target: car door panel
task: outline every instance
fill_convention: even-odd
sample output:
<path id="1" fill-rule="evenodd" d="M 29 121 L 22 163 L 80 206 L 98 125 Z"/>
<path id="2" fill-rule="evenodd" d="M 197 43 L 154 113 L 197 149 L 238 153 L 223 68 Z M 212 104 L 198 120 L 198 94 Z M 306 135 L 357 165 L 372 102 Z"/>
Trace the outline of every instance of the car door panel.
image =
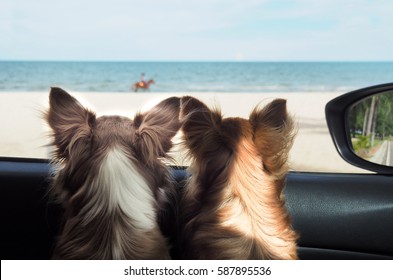
<path id="1" fill-rule="evenodd" d="M 294 227 L 300 234 L 299 245 L 299 256 L 303 259 L 393 259 L 393 189 L 391 176 L 343 174 L 307 173 L 291 172 L 288 176 L 285 193 L 287 201 L 287 206 L 292 216 Z M 50 165 L 47 161 L 39 160 L 28 160 L 7 158 L 0 160 L 0 202 L 1 212 L 0 216 L 1 228 L 0 253 L 2 259 L 50 259 L 56 234 L 60 225 L 61 210 L 48 196 Z M 173 168 L 173 173 L 178 183 L 178 188 L 182 187 L 188 175 L 186 170 Z"/>
<path id="2" fill-rule="evenodd" d="M 0 220 L 2 230 L 1 233 L 1 246 L 0 253 L 2 259 L 48 259 L 54 242 L 54 236 L 58 230 L 60 209 L 50 202 L 48 194 L 48 185 L 49 163 L 44 161 L 8 160 L 2 160 L 0 163 L 0 205 L 1 209 Z"/>
<path id="3" fill-rule="evenodd" d="M 300 233 L 300 240 L 299 245 L 305 249 L 299 254 L 304 258 L 310 258 L 325 248 L 327 256 L 332 254 L 331 250 L 350 253 L 356 258 L 356 253 L 372 254 L 366 258 L 375 255 L 393 256 L 393 194 L 392 177 L 370 174 L 337 174 L 315 173 L 291 173 L 288 177 L 286 192 L 287 206 L 292 216 L 295 229 Z"/>

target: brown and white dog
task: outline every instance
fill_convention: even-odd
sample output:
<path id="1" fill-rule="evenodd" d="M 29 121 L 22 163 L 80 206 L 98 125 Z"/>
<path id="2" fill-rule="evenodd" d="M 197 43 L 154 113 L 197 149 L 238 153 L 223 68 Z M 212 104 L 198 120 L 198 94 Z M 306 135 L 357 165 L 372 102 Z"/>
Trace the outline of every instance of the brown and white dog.
<path id="1" fill-rule="evenodd" d="M 211 110 L 200 101 L 192 97 L 182 97 L 180 116 L 185 143 L 189 151 L 192 162 L 190 167 L 191 177 L 184 191 L 179 211 L 181 218 L 180 253 L 182 258 L 191 259 L 297 259 L 296 244 L 297 235 L 292 228 L 283 195 L 283 190 L 288 169 L 287 158 L 295 135 L 293 122 L 286 109 L 286 100 L 276 99 L 263 108 L 255 108 L 248 120 L 240 118 L 223 118 L 219 110 Z"/>
<path id="2" fill-rule="evenodd" d="M 67 259 L 169 259 L 169 251 L 167 242 L 160 229 L 160 224 L 163 220 L 167 197 L 172 191 L 170 172 L 160 159 L 166 156 L 172 145 L 171 139 L 177 132 L 180 127 L 179 117 L 180 99 L 175 97 L 166 99 L 145 113 L 139 113 L 132 119 L 119 116 L 108 116 L 96 117 L 95 113 L 84 108 L 76 99 L 60 88 L 52 88 L 50 94 L 50 106 L 45 118 L 53 131 L 55 149 L 53 161 L 60 166 L 54 177 L 53 191 L 65 209 L 64 225 L 57 241 L 54 258 Z"/>

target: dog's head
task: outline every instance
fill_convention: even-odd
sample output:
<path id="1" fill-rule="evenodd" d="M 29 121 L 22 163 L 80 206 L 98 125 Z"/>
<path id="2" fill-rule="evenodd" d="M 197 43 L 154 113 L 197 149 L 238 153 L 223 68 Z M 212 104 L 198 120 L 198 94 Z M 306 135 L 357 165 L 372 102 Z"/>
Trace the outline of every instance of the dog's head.
<path id="1" fill-rule="evenodd" d="M 172 145 L 171 139 L 177 132 L 180 126 L 179 117 L 180 99 L 175 97 L 166 99 L 145 113 L 137 113 L 133 119 L 120 116 L 106 116 L 96 117 L 95 113 L 83 107 L 76 99 L 60 88 L 52 88 L 49 96 L 50 106 L 46 114 L 46 119 L 53 132 L 53 144 L 56 148 L 53 157 L 55 162 L 61 162 L 65 167 L 67 174 L 63 179 L 68 181 L 65 184 L 70 192 L 75 193 L 88 178 L 98 174 L 103 162 L 113 160 L 118 162 L 122 161 L 136 167 L 137 171 L 143 175 L 149 186 L 159 185 L 161 180 L 159 176 L 162 165 L 160 158 L 165 157 Z M 121 172 L 114 165 L 113 172 Z"/>
<path id="2" fill-rule="evenodd" d="M 90 258 L 105 259 L 114 258 L 118 259 L 137 258 L 169 258 L 166 242 L 159 229 L 164 219 L 164 206 L 172 190 L 169 171 L 160 158 L 165 157 L 172 145 L 171 139 L 177 132 L 180 126 L 179 117 L 180 99 L 175 97 L 166 99 L 145 113 L 137 113 L 133 119 L 119 116 L 108 116 L 96 117 L 95 113 L 84 108 L 76 99 L 60 88 L 52 88 L 50 95 L 50 106 L 45 118 L 53 131 L 53 144 L 55 148 L 53 160 L 61 166 L 54 178 L 52 192 L 65 208 L 65 222 L 55 250 L 56 258 Z"/>
<path id="3" fill-rule="evenodd" d="M 192 174 L 182 202 L 182 208 L 184 231 L 183 247 L 191 246 L 185 253 L 192 257 L 234 259 L 248 258 L 255 259 L 265 258 L 274 259 L 296 258 L 295 234 L 291 229 L 289 217 L 285 207 L 282 193 L 288 168 L 287 159 L 294 135 L 293 122 L 286 109 L 286 100 L 275 99 L 264 107 L 258 106 L 253 110 L 248 119 L 238 118 L 224 118 L 218 110 L 211 110 L 202 102 L 192 97 L 183 97 L 181 101 L 181 111 L 180 116 L 185 143 L 190 152 Z M 207 243 L 210 238 L 216 242 Z"/>
<path id="4" fill-rule="evenodd" d="M 240 155 L 250 153 L 260 158 L 263 169 L 266 173 L 273 176 L 277 179 L 281 179 L 285 174 L 287 170 L 287 164 L 288 154 L 293 142 L 294 134 L 294 124 L 286 109 L 286 100 L 280 99 L 275 99 L 264 107 L 257 106 L 250 115 L 248 120 L 240 118 L 223 118 L 219 110 L 211 110 L 203 103 L 197 99 L 188 96 L 181 99 L 181 108 L 180 117 L 183 123 L 184 139 L 192 158 L 194 158 L 197 164 L 202 165 L 207 169 L 223 170 L 231 166 L 231 162 Z"/>

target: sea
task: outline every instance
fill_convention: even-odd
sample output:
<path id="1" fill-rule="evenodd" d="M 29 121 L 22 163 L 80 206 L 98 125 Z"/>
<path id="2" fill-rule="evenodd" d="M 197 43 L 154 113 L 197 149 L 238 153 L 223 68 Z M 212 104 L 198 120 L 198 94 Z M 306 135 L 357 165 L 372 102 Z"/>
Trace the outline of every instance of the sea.
<path id="1" fill-rule="evenodd" d="M 279 92 L 345 92 L 373 85 L 393 82 L 393 62 L 51 62 L 29 61 L 0 61 L 0 92 L 29 92 L 46 91 L 53 86 L 63 87 L 68 90 L 83 92 L 130 92 L 132 84 L 140 80 L 141 73 L 144 73 L 145 80 L 154 79 L 155 83 L 151 85 L 149 92 L 234 92 L 238 93 Z"/>

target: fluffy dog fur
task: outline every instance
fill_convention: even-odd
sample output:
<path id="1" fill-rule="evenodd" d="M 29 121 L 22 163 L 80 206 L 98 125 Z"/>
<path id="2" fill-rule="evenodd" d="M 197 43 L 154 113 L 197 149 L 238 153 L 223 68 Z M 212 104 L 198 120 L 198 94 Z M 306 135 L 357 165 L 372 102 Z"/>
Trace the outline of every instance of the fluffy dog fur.
<path id="1" fill-rule="evenodd" d="M 286 209 L 283 194 L 283 190 L 288 169 L 287 158 L 295 135 L 293 121 L 287 113 L 285 100 L 276 99 L 263 108 L 255 108 L 248 120 L 239 118 L 223 118 L 219 111 L 210 109 L 197 99 L 190 97 L 183 97 L 181 101 L 181 118 L 185 144 L 188 148 L 192 162 L 190 167 L 191 177 L 185 189 L 180 208 L 181 217 L 180 254 L 185 259 L 296 259 L 296 235 L 291 226 L 289 215 Z"/>
<path id="2" fill-rule="evenodd" d="M 159 225 L 164 222 L 166 204 L 172 191 L 170 171 L 158 158 L 165 157 L 172 144 L 171 139 L 180 127 L 179 117 L 180 99 L 175 97 L 166 99 L 146 113 L 138 113 L 133 119 L 117 116 L 104 116 L 97 118 L 94 113 L 86 109 L 74 98 L 60 88 L 52 88 L 50 94 L 50 107 L 45 117 L 53 132 L 55 150 L 53 160 L 60 168 L 55 175 L 52 190 L 65 209 L 63 228 L 57 240 L 54 258 L 65 259 L 165 259 L 169 258 L 168 246 Z"/>

